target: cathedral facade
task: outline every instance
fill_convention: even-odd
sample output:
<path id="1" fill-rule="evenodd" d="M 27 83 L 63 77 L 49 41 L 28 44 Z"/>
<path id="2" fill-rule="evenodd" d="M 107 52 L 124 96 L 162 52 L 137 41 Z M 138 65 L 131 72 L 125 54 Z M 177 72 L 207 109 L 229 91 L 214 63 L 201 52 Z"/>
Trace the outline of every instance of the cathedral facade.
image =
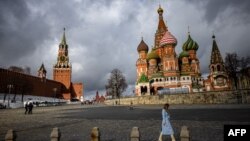
<path id="1" fill-rule="evenodd" d="M 174 35 L 172 35 L 168 28 L 163 19 L 163 10 L 160 6 L 157 11 L 159 16 L 158 27 L 155 34 L 154 41 L 154 45 L 150 50 L 149 48 L 142 38 L 137 48 L 138 53 L 139 57 L 136 62 L 137 79 L 136 80 L 135 92 L 137 96 L 146 95 L 153 95 L 163 93 L 189 93 L 202 91 L 206 90 L 204 86 L 204 80 L 201 75 L 199 58 L 196 56 L 199 46 L 196 41 L 192 39 L 190 32 L 188 32 L 187 40 L 183 43 L 182 48 L 182 52 L 178 55 L 175 50 L 177 44 L 177 40 Z M 228 78 L 223 73 L 218 80 L 220 82 L 221 77 Z M 220 70 L 222 70 L 223 66 L 222 64 Z M 207 88 L 212 88 L 210 87 L 208 86 Z M 210 79 L 214 77 L 210 77 Z M 213 80 L 210 81 L 213 82 Z"/>

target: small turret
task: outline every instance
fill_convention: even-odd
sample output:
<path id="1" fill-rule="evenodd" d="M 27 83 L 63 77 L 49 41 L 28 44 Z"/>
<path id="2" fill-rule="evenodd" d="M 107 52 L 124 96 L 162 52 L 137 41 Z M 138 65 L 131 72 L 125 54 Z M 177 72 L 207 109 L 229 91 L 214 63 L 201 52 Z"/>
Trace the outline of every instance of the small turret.
<path id="1" fill-rule="evenodd" d="M 45 68 L 43 62 L 42 64 L 38 71 L 38 77 L 42 78 L 41 79 L 41 81 L 46 81 L 46 74 L 47 72 Z"/>

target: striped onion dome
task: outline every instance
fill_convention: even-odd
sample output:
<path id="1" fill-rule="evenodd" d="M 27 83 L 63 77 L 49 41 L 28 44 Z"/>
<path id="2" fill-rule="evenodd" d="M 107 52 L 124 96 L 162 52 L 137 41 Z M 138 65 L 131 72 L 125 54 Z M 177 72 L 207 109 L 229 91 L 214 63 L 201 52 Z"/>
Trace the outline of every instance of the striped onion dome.
<path id="1" fill-rule="evenodd" d="M 184 48 L 182 49 L 186 51 L 191 50 L 198 50 L 199 47 L 197 43 L 191 38 L 190 34 L 188 34 L 188 38 L 186 42 L 184 43 L 182 48 Z"/>
<path id="2" fill-rule="evenodd" d="M 168 31 L 166 31 L 166 32 L 160 41 L 160 47 L 166 45 L 171 44 L 172 45 L 176 45 L 177 43 L 177 39 Z"/>

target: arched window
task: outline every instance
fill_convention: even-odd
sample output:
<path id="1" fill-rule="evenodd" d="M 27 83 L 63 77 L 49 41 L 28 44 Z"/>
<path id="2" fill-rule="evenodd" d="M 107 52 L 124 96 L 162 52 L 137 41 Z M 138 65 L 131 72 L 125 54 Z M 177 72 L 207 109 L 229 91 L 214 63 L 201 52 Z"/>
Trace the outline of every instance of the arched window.
<path id="1" fill-rule="evenodd" d="M 221 69 L 220 65 L 217 65 L 217 71 L 220 71 Z"/>
<path id="2" fill-rule="evenodd" d="M 212 72 L 214 72 L 214 66 L 212 66 Z"/>

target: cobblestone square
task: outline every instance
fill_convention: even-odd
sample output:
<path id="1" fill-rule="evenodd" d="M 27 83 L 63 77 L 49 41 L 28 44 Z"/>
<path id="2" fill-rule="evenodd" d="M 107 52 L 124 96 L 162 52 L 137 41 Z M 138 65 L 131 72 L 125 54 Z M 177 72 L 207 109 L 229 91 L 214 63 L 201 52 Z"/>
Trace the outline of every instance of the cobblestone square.
<path id="1" fill-rule="evenodd" d="M 86 141 L 90 140 L 90 134 L 92 127 L 98 126 L 101 132 L 101 141 L 129 141 L 129 138 L 132 127 L 136 126 L 139 127 L 141 135 L 141 141 L 157 141 L 161 126 L 161 105 L 143 105 L 135 106 L 135 109 L 130 111 L 127 106 L 115 106 L 93 105 L 85 106 L 87 105 L 65 105 L 67 106 L 43 107 L 35 107 L 32 115 L 24 115 L 24 109 L 5 109 L 0 111 L 0 140 L 3 141 L 8 129 L 14 129 L 17 134 L 17 141 L 41 141 L 50 140 L 50 135 L 52 128 L 57 127 L 59 128 L 62 134 L 61 141 Z M 170 110 L 171 120 L 175 133 L 175 138 L 179 141 L 179 137 L 181 126 L 185 125 L 189 128 L 192 141 L 223 141 L 223 128 L 224 124 L 250 124 L 249 105 L 173 105 Z"/>

